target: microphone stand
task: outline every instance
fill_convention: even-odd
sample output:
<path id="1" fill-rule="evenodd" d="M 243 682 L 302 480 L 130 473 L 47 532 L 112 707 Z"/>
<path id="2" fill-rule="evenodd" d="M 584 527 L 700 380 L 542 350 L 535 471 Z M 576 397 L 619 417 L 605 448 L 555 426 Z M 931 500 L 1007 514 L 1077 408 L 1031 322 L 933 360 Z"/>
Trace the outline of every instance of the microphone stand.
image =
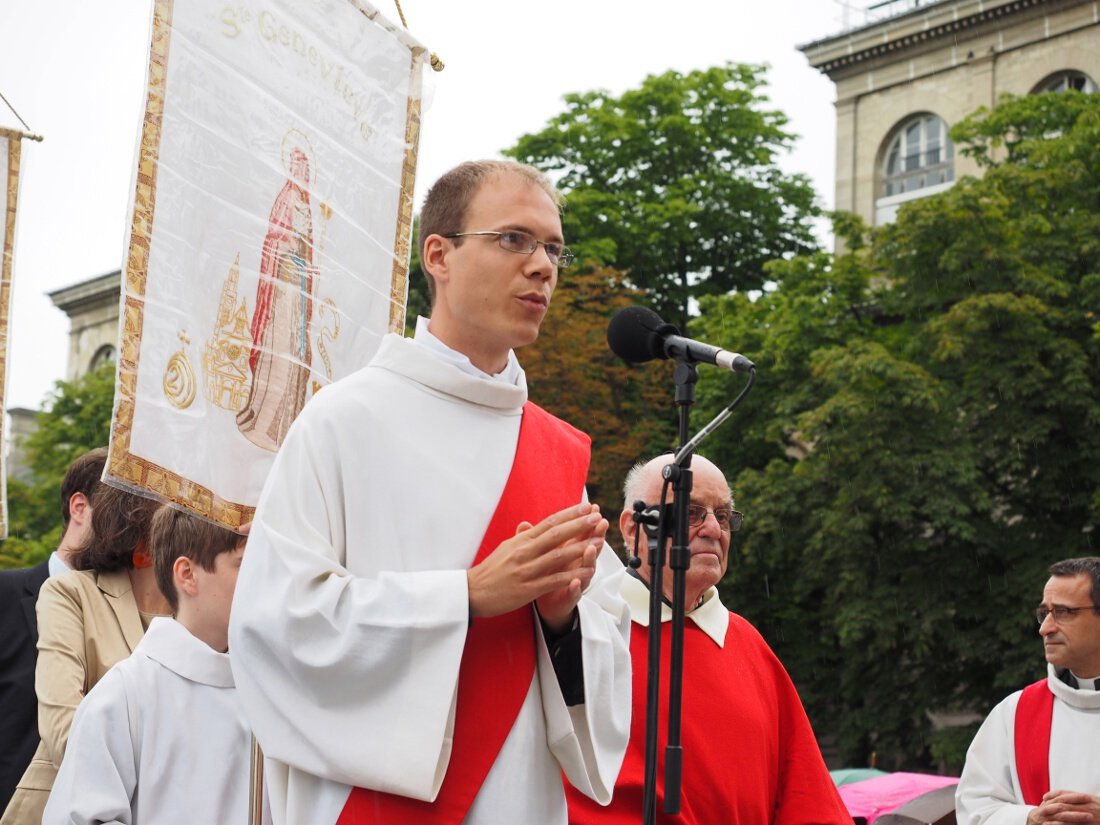
<path id="1" fill-rule="evenodd" d="M 645 767 L 643 797 L 643 822 L 647 825 L 653 825 L 656 811 L 656 785 L 660 680 L 661 614 L 661 601 L 663 566 L 663 548 L 666 543 L 669 523 L 664 505 L 645 511 L 645 502 L 635 500 L 633 518 L 638 527 L 643 527 L 647 536 L 648 562 L 651 567 L 648 641 L 645 759 Z M 636 529 L 635 538 L 635 554 L 630 563 L 632 567 L 640 567 L 641 560 L 637 554 L 637 540 L 639 533 Z"/>
<path id="2" fill-rule="evenodd" d="M 645 776 L 643 795 L 643 823 L 653 825 L 656 815 L 656 787 L 660 680 L 661 618 L 664 553 L 670 533 L 674 536 L 669 561 L 673 577 L 671 632 L 668 737 L 666 748 L 664 813 L 680 813 L 683 757 L 681 738 L 683 663 L 686 575 L 690 565 L 687 510 L 690 503 L 692 484 L 691 459 L 700 442 L 724 423 L 753 387 L 756 379 L 756 368 L 750 368 L 748 381 L 732 402 L 692 438 L 688 438 L 689 407 L 693 404 L 697 375 L 694 361 L 679 361 L 676 366 L 674 376 L 679 420 L 679 448 L 672 460 L 662 471 L 664 482 L 659 506 L 647 510 L 644 502 L 634 502 L 633 522 L 645 529 L 649 549 L 648 558 L 651 567 L 648 641 Z M 635 569 L 642 563 L 637 550 L 639 533 L 636 529 L 634 554 L 628 564 Z M 670 485 L 675 493 L 671 509 L 664 505 Z"/>
<path id="3" fill-rule="evenodd" d="M 682 768 L 681 723 L 686 574 L 690 566 L 690 553 L 688 531 L 688 507 L 690 503 L 693 477 L 690 467 L 692 454 L 688 453 L 681 461 L 666 468 L 666 475 L 673 483 L 674 538 L 669 561 L 673 577 L 673 595 L 670 654 L 669 721 L 668 741 L 666 747 L 664 812 L 669 815 L 680 813 Z M 697 371 L 694 362 L 679 362 L 675 369 L 676 403 L 679 414 L 679 441 L 681 448 L 688 443 L 690 408 L 694 402 Z"/>
<path id="4" fill-rule="evenodd" d="M 678 410 L 680 450 L 675 462 L 662 470 L 666 486 L 671 485 L 674 493 L 671 511 L 662 506 L 654 537 L 651 514 L 647 517 L 635 503 L 634 520 L 646 524 L 649 548 L 650 580 L 649 644 L 647 674 L 647 717 L 645 759 L 645 782 L 643 792 L 643 823 L 653 825 L 656 815 L 656 786 L 660 682 L 661 616 L 663 585 L 664 547 L 671 532 L 673 541 L 669 559 L 673 582 L 670 658 L 669 732 L 666 747 L 664 813 L 673 814 L 680 812 L 683 752 L 680 744 L 686 573 L 690 565 L 687 512 L 692 488 L 691 453 L 680 455 L 689 440 L 690 407 L 694 403 L 697 372 L 694 362 L 681 361 L 674 367 L 675 399 Z"/>

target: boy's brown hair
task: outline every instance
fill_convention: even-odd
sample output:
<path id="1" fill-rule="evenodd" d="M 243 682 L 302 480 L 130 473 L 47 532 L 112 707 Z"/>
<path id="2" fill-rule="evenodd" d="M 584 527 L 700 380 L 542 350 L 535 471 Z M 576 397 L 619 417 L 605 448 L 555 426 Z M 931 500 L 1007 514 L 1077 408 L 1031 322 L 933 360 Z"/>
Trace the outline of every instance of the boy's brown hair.
<path id="1" fill-rule="evenodd" d="M 173 581 L 173 569 L 176 559 L 186 557 L 206 571 L 214 571 L 217 555 L 234 550 L 246 540 L 245 536 L 169 505 L 162 505 L 154 515 L 150 529 L 150 539 L 154 571 L 157 585 L 170 605 L 174 614 L 178 612 L 179 598 Z"/>

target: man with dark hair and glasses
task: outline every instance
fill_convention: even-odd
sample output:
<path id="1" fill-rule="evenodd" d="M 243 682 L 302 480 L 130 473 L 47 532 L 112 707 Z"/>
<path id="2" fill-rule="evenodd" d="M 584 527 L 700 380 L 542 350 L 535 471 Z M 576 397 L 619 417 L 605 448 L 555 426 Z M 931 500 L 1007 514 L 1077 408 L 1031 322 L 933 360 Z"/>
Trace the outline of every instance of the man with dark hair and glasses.
<path id="1" fill-rule="evenodd" d="M 658 782 L 657 822 L 682 825 L 712 825 L 716 823 L 833 823 L 851 825 L 852 820 L 838 794 L 791 679 L 763 638 L 746 620 L 723 606 L 716 588 L 727 568 L 731 537 L 742 525 L 743 515 L 735 509 L 730 487 L 720 468 L 698 454 L 692 458 L 693 483 L 689 513 L 690 567 L 686 575 L 686 618 L 684 632 L 682 744 L 685 753 L 680 815 L 664 815 L 663 779 Z M 633 711 L 630 742 L 610 807 L 602 808 L 568 788 L 571 825 L 631 825 L 641 821 L 644 785 L 650 569 L 645 534 L 640 537 L 641 568 L 628 570 L 620 591 L 630 608 L 632 621 Z M 624 485 L 624 507 L 618 522 L 628 553 L 632 555 L 637 528 L 633 518 L 635 500 L 656 506 L 661 500 L 662 470 L 672 458 L 665 454 L 631 468 Z M 661 584 L 664 597 L 662 651 L 667 676 L 672 590 L 671 574 L 667 567 Z M 662 701 L 659 723 L 659 778 L 664 776 L 663 758 L 667 739 L 667 702 Z M 665 680 L 662 699 L 668 698 Z"/>
<path id="2" fill-rule="evenodd" d="M 1060 561 L 1050 567 L 1042 603 L 1034 610 L 1048 665 L 1048 677 L 1012 694 L 995 707 L 980 728 L 969 749 L 956 796 L 957 821 L 962 825 L 1013 823 L 1032 825 L 1048 822 L 1100 823 L 1100 557 L 1084 557 Z"/>
<path id="3" fill-rule="evenodd" d="M 629 614 L 618 592 L 623 569 L 603 540 L 609 524 L 585 495 L 589 438 L 529 402 L 525 377 L 513 350 L 536 341 L 560 273 L 573 257 L 564 245 L 557 192 L 541 172 L 513 161 L 462 163 L 431 186 L 420 214 L 420 258 L 432 295 L 431 317 L 418 319 L 414 339 L 387 334 L 369 365 L 317 394 L 294 423 L 273 465 L 257 509 L 234 601 L 230 630 L 231 659 L 243 706 L 267 758 L 267 782 L 274 823 L 537 823 L 566 825 L 563 778 L 606 805 L 625 749 L 629 726 Z"/>

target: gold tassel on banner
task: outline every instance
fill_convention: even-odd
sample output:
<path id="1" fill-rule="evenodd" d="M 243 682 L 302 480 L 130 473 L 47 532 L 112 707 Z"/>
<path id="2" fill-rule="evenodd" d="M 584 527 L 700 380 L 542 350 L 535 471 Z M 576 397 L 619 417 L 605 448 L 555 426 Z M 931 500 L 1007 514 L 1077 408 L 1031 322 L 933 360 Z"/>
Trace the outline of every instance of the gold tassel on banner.
<path id="1" fill-rule="evenodd" d="M 436 72 L 440 72 L 444 69 L 445 65 L 435 52 L 430 53 L 430 64 L 432 69 Z M 400 20 L 404 28 L 408 30 L 409 28 L 406 20 L 399 0 L 394 0 Z"/>

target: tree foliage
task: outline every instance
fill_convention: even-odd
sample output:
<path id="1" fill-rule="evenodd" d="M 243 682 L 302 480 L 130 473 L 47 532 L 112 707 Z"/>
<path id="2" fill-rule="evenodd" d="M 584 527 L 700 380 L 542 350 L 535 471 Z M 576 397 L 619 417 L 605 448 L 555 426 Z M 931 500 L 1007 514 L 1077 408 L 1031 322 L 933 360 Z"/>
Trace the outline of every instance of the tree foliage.
<path id="1" fill-rule="evenodd" d="M 780 112 L 766 109 L 763 66 L 729 64 L 686 74 L 671 71 L 647 77 L 640 86 L 617 97 L 604 90 L 565 95 L 566 109 L 539 132 L 523 136 L 506 154 L 551 173 L 568 199 L 564 220 L 565 235 L 582 260 L 593 260 L 623 271 L 658 313 L 686 329 L 692 297 L 758 288 L 765 282 L 764 262 L 813 247 L 810 220 L 815 213 L 813 192 L 805 176 L 783 174 L 776 165 L 777 154 L 787 149 L 794 137 L 784 129 L 788 119 Z"/>
<path id="2" fill-rule="evenodd" d="M 429 317 L 431 312 L 431 304 L 425 274 L 420 263 L 419 234 L 419 215 L 414 217 L 413 240 L 408 271 L 406 311 L 404 333 L 406 337 L 411 337 L 415 331 L 417 316 Z"/>
<path id="3" fill-rule="evenodd" d="M 875 750 L 886 767 L 926 767 L 932 762 L 930 711 L 987 711 L 998 699 L 1044 673 L 1042 651 L 1029 610 L 1039 600 L 1049 564 L 1064 557 L 1097 554 L 1095 530 L 1100 519 L 1100 222 L 1100 98 L 1069 93 L 1006 100 L 967 119 L 952 131 L 955 141 L 982 158 L 985 175 L 905 206 L 895 223 L 869 234 L 852 216 L 838 216 L 837 232 L 847 238 L 847 252 L 837 257 L 821 253 L 773 263 L 767 271 L 777 286 L 754 302 L 739 294 L 705 299 L 698 327 L 703 339 L 734 342 L 761 367 L 756 390 L 708 453 L 728 470 L 747 516 L 724 589 L 730 603 L 758 624 L 788 666 L 819 729 L 836 734 L 845 758 L 858 765 Z M 701 420 L 729 401 L 730 378 L 704 373 L 698 390 Z"/>
<path id="4" fill-rule="evenodd" d="M 36 418 L 36 430 L 26 438 L 23 447 L 34 479 L 28 483 L 13 479 L 8 480 L 9 536 L 0 549 L 0 568 L 26 566 L 38 562 L 56 548 L 61 536 L 62 524 L 59 508 L 59 490 L 69 464 L 85 452 L 108 443 L 113 406 L 115 373 L 112 365 L 105 366 L 72 382 L 59 381 Z"/>
<path id="5" fill-rule="evenodd" d="M 621 487 L 626 472 L 639 457 L 671 447 L 675 432 L 667 386 L 671 387 L 671 365 L 666 362 L 655 369 L 626 364 L 609 352 L 604 331 L 613 313 L 637 300 L 637 296 L 622 285 L 622 274 L 601 267 L 595 270 L 565 273 L 560 280 L 537 341 L 519 352 L 533 400 L 592 436 L 592 464 L 587 481 L 590 499 L 600 504 L 606 514 L 617 514 L 622 504 Z"/>

